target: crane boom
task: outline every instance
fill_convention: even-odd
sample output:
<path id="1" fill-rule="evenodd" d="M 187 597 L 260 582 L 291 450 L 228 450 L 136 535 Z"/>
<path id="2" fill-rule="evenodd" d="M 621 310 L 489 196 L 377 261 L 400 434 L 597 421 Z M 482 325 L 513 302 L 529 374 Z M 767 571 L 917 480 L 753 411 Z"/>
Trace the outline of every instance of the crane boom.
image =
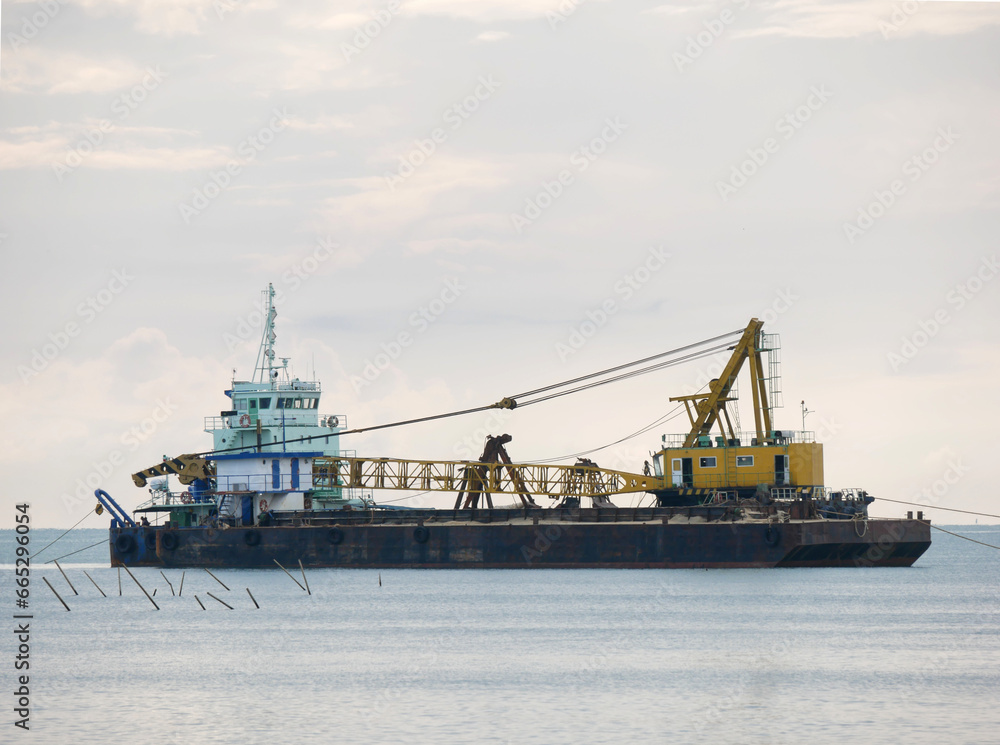
<path id="1" fill-rule="evenodd" d="M 159 464 L 132 474 L 133 481 L 137 487 L 144 487 L 148 479 L 168 475 L 177 475 L 182 484 L 188 485 L 197 479 L 205 479 L 213 477 L 215 473 L 215 466 L 203 457 L 192 454 L 185 454 L 174 458 L 166 458 Z"/>
<path id="2" fill-rule="evenodd" d="M 464 490 L 473 494 L 490 494 L 505 493 L 515 496 L 521 493 L 558 498 L 573 496 L 594 498 L 607 495 L 653 491 L 665 488 L 665 478 L 583 465 L 546 465 L 497 462 L 486 463 L 467 461 L 427 461 L 390 458 L 316 457 L 313 463 L 313 486 L 323 488 L 344 487 L 348 488 L 454 492 Z M 477 468 L 482 479 L 468 480 L 466 474 L 468 468 Z"/>

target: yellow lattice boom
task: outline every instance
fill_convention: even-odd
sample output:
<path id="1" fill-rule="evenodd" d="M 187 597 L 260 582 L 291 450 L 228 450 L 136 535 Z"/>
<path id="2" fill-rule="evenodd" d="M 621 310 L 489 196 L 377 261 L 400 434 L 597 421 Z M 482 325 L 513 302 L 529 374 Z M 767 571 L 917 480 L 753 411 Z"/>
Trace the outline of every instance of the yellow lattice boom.
<path id="1" fill-rule="evenodd" d="M 587 497 L 651 491 L 665 488 L 665 478 L 581 465 L 538 465 L 472 462 L 468 461 L 428 461 L 387 458 L 319 457 L 313 461 L 313 487 L 318 488 L 349 488 L 455 492 L 469 489 L 466 469 L 476 469 L 481 477 L 479 488 L 473 488 L 471 493 L 518 493 L 520 481 L 530 494 L 555 498 L 573 495 Z"/>

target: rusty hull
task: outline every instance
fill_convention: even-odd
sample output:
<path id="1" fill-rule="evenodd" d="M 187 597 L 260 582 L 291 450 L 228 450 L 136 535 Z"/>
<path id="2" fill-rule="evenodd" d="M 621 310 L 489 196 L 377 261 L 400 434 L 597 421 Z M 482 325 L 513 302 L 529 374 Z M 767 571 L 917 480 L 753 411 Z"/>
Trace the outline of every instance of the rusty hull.
<path id="1" fill-rule="evenodd" d="M 929 523 L 908 519 L 831 520 L 815 519 L 774 523 L 726 520 L 709 508 L 689 508 L 680 519 L 676 509 L 646 508 L 635 510 L 422 510 L 378 516 L 362 513 L 334 518 L 292 516 L 279 525 L 267 527 L 197 528 L 152 527 L 111 529 L 111 565 L 171 567 L 264 568 L 301 563 L 310 567 L 388 568 L 692 568 L 911 566 L 931 544 Z M 693 514 L 696 522 L 683 522 Z"/>

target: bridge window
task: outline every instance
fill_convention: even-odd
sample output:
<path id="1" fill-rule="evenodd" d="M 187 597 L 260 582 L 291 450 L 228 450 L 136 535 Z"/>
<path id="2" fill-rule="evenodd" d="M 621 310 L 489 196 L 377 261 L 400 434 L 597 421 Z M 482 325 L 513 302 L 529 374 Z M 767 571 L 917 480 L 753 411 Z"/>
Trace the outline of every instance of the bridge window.
<path id="1" fill-rule="evenodd" d="M 715 456 L 709 457 L 699 457 L 699 468 L 716 468 L 717 464 L 717 460 Z"/>
<path id="2" fill-rule="evenodd" d="M 302 408 L 302 400 L 298 398 L 293 399 L 294 403 L 293 404 L 293 408 Z M 286 409 L 287 407 L 287 399 L 286 401 Z"/>
<path id="3" fill-rule="evenodd" d="M 737 456 L 736 461 L 737 467 L 750 467 L 754 466 L 754 455 L 745 455 L 743 456 Z"/>
<path id="4" fill-rule="evenodd" d="M 259 401 L 259 409 L 266 409 L 270 408 L 271 398 L 261 398 Z"/>

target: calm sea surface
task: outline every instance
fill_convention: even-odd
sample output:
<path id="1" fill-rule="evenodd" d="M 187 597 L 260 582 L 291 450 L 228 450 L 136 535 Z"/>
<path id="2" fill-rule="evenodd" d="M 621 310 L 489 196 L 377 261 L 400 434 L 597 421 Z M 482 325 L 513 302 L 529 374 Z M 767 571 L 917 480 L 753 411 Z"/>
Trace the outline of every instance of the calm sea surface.
<path id="1" fill-rule="evenodd" d="M 133 570 L 163 609 L 157 612 L 129 576 L 109 568 L 107 545 L 60 559 L 79 596 L 48 560 L 104 539 L 102 530 L 76 530 L 37 557 L 31 583 L 30 734 L 13 727 L 16 641 L 9 632 L 2 646 L 3 727 L 0 742 L 195 745 L 199 743 L 846 743 L 1000 743 L 1000 552 L 934 531 L 932 548 L 910 569 L 650 570 L 308 570 L 311 597 L 278 569 L 215 571 L 229 591 L 202 570 L 186 570 L 182 597 L 173 596 L 166 580 L 154 569 Z M 3 615 L 13 616 L 13 531 L 0 531 Z M 952 530 L 1000 546 L 1000 527 L 966 526 Z M 62 531 L 35 530 L 30 543 L 36 551 Z M 41 579 L 45 575 L 73 610 L 67 613 Z M 166 578 L 179 590 L 182 572 L 170 569 Z M 87 570 L 109 597 L 104 599 L 82 571 Z M 255 610 L 246 587 L 262 606 Z"/>

